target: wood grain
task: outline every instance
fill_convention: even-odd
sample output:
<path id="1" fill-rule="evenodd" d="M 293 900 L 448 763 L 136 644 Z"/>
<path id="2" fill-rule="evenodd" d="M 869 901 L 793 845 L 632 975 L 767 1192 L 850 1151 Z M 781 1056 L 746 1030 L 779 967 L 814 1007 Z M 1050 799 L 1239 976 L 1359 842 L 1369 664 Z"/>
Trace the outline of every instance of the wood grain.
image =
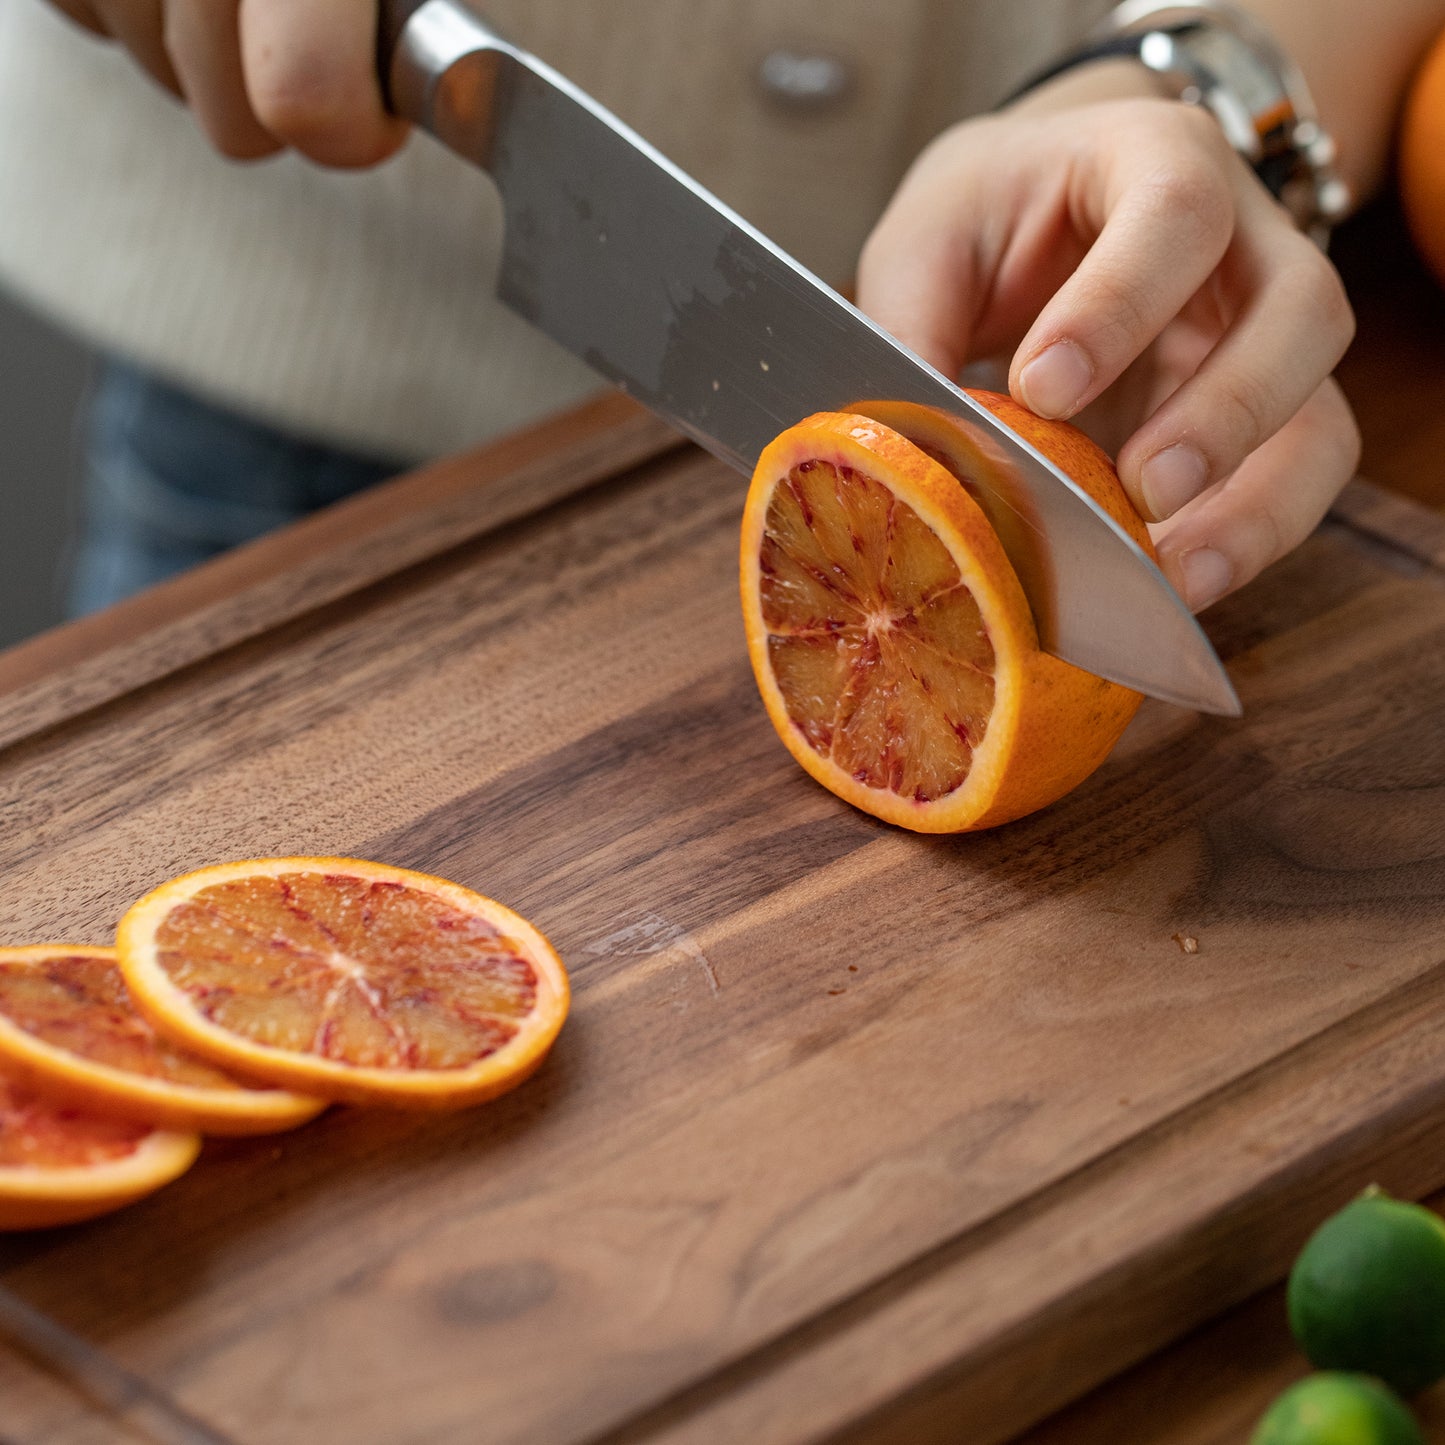
<path id="1" fill-rule="evenodd" d="M 1332 509 L 1332 515 L 1362 534 L 1376 539 L 1408 555 L 1437 568 L 1445 568 L 1445 512 L 1424 512 L 1408 498 L 1358 479 L 1343 491 Z"/>
<path id="2" fill-rule="evenodd" d="M 605 478 L 621 468 L 684 445 L 678 434 L 622 394 L 609 391 L 574 411 L 503 438 L 499 443 L 384 484 L 140 593 L 105 612 L 77 620 L 0 653 L 0 747 L 111 699 L 360 588 Z"/>
<path id="3" fill-rule="evenodd" d="M 5 1290 L 0 1290 L 0 1340 L 7 1346 L 0 1356 L 0 1396 L 5 1402 L 6 1425 L 24 1419 L 26 1440 L 35 1445 L 62 1438 L 76 1445 L 234 1445 L 230 1441 L 178 1407 L 167 1396 Z"/>
<path id="4" fill-rule="evenodd" d="M 1445 1183 L 1445 957 L 1439 941 L 1445 818 L 1445 574 L 1408 539 L 1338 521 L 1209 619 L 1248 708 L 1240 725 L 1149 704 L 1103 771 L 1052 810 L 982 837 L 938 840 L 897 833 L 847 809 L 800 774 L 771 734 L 746 669 L 734 593 L 738 482 L 696 451 L 634 464 L 532 515 L 508 514 L 397 568 L 326 590 L 324 550 L 277 573 L 289 595 L 315 599 L 215 651 L 178 619 L 172 645 L 189 661 L 98 707 L 67 699 L 66 671 L 32 682 L 53 720 L 0 753 L 0 941 L 105 937 L 129 899 L 177 870 L 226 857 L 344 851 L 440 872 L 519 907 L 552 937 L 575 975 L 576 1011 L 544 1072 L 495 1106 L 438 1120 L 339 1111 L 277 1141 L 213 1141 L 196 1170 L 148 1202 L 87 1227 L 0 1243 L 0 1282 L 237 1445 L 291 1442 L 847 1442 L 998 1441 L 1278 1276 L 1313 1220 L 1372 1176 L 1414 1195 Z M 55 1445 L 85 1438 L 55 1416 L 29 1418 L 21 1390 L 11 1428 Z"/>

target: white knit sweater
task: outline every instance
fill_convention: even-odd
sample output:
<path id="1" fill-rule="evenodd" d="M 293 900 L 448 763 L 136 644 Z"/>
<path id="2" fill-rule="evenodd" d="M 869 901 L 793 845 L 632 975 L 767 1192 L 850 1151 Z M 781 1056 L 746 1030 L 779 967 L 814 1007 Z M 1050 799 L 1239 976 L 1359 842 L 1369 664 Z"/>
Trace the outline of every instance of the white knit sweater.
<path id="1" fill-rule="evenodd" d="M 368 173 L 328 172 L 288 153 L 256 164 L 232 164 L 211 151 L 184 108 L 149 82 L 120 50 L 80 32 L 41 0 L 0 0 L 0 281 L 97 345 L 134 359 L 204 395 L 298 434 L 397 459 L 418 459 L 460 449 L 569 403 L 600 383 L 591 372 L 507 312 L 491 296 L 501 212 L 489 181 L 426 137 L 415 137 L 400 156 Z M 575 78 L 732 204 L 833 281 L 846 281 L 862 239 L 915 150 L 948 120 L 987 105 L 1036 62 L 1054 52 L 1101 7 L 1092 0 L 889 1 L 887 32 L 880 32 L 878 0 L 493 0 L 480 6 L 501 28 Z M 798 111 L 771 101 L 756 82 L 760 58 L 776 48 L 841 56 L 853 72 L 852 94 L 830 110 Z"/>

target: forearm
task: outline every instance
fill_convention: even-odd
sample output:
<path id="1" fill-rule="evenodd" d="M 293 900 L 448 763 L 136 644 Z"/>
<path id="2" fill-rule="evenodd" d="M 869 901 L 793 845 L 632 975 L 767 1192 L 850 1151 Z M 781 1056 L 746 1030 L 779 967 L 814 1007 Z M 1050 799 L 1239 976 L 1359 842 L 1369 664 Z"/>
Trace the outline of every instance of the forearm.
<path id="1" fill-rule="evenodd" d="M 1270 30 L 1304 76 L 1317 105 L 1321 122 L 1338 144 L 1338 169 L 1358 204 L 1375 192 L 1386 174 L 1395 127 L 1411 76 L 1435 36 L 1445 30 L 1445 0 L 1318 0 L 1236 0 Z M 1157 83 L 1137 61 L 1103 60 L 1068 71 L 1023 96 L 1009 108 L 1020 112 L 1054 110 L 1094 101 L 1157 93 Z"/>
<path id="2" fill-rule="evenodd" d="M 1445 0 L 1293 0 L 1246 0 L 1246 8 L 1267 26 L 1304 75 L 1318 107 L 1322 124 L 1337 142 L 1339 170 L 1358 202 L 1367 198 L 1379 187 L 1386 173 L 1394 129 L 1411 74 L 1436 34 L 1445 29 Z"/>

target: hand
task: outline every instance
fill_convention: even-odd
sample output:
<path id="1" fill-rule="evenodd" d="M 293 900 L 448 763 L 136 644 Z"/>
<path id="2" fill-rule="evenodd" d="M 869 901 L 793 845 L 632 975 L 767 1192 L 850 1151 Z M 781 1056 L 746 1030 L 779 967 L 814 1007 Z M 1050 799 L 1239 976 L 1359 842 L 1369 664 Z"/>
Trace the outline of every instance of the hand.
<path id="1" fill-rule="evenodd" d="M 375 71 L 376 0 L 51 0 L 54 5 L 86 28 L 119 41 L 158 82 L 188 103 L 216 149 L 234 159 L 257 159 L 291 146 L 321 164 L 365 167 L 387 158 L 405 142 L 408 126 L 385 112 Z"/>
<path id="2" fill-rule="evenodd" d="M 1307 537 L 1356 467 L 1360 444 L 1353 418 L 1330 374 L 1353 336 L 1353 318 L 1338 275 L 1227 145 L 1215 120 L 1202 110 L 1141 93 L 1148 82 L 1138 67 L 1121 62 L 1046 86 L 1010 111 L 964 123 L 940 137 L 917 160 L 864 248 L 857 285 L 861 307 L 944 373 L 956 377 L 966 363 L 1011 354 L 1008 386 L 1015 398 L 1043 416 L 1074 419 L 1116 454 L 1121 480 L 1151 527 L 1165 572 L 1196 611 L 1244 583 Z M 1100 85 L 1139 86 L 1130 98 L 1101 98 Z"/>

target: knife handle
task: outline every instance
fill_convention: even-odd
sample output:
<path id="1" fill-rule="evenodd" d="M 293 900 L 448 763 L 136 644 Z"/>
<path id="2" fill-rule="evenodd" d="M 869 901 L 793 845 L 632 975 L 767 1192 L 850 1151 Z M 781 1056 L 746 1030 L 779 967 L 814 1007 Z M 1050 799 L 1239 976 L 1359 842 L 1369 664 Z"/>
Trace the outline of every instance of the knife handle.
<path id="1" fill-rule="evenodd" d="M 489 132 L 497 59 L 514 51 L 485 21 L 460 0 L 378 0 L 377 68 L 385 103 L 396 114 L 422 126 L 450 145 L 473 153 L 482 148 L 478 141 Z M 478 62 L 454 72 L 457 62 L 472 55 Z"/>

